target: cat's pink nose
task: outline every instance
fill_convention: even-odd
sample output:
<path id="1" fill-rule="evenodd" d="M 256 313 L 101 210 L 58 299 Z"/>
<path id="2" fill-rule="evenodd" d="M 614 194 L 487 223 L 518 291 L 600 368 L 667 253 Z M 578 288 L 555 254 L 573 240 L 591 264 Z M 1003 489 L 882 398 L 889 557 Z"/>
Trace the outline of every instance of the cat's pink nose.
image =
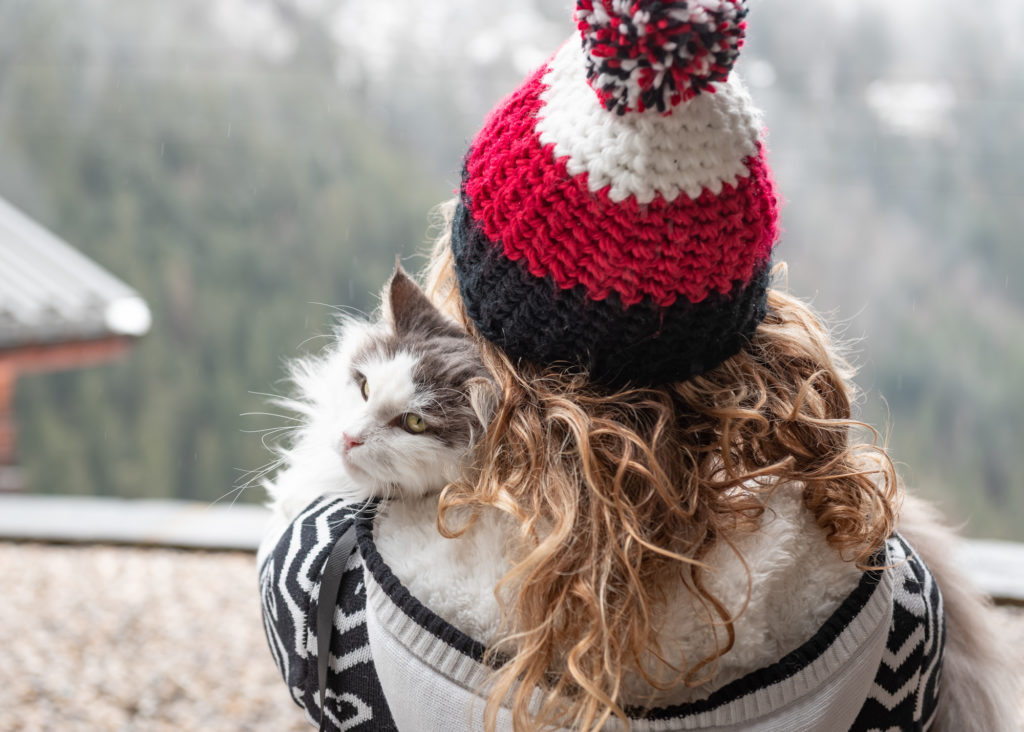
<path id="1" fill-rule="evenodd" d="M 346 433 L 342 432 L 342 436 L 345 453 L 355 447 L 364 444 L 361 440 L 350 436 Z"/>

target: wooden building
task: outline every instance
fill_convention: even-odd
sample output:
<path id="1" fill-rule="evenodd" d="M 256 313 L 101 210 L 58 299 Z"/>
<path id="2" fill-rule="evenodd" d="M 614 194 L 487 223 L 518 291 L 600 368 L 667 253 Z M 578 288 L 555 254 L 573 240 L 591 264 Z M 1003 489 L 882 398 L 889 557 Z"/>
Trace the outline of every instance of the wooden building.
<path id="1" fill-rule="evenodd" d="M 20 485 L 16 463 L 16 431 L 13 412 L 14 391 L 18 375 L 29 372 L 78 368 L 114 359 L 126 352 L 132 341 L 148 332 L 151 322 L 150 309 L 137 292 L 5 201 L 0 197 L 0 491 L 18 489 Z"/>

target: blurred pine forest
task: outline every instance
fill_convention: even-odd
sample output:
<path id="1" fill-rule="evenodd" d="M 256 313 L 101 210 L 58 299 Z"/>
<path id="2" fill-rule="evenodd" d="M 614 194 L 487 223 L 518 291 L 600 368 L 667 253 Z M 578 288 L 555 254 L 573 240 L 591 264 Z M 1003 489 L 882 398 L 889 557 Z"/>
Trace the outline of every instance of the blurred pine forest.
<path id="1" fill-rule="evenodd" d="M 243 413 L 264 411 L 264 393 L 281 391 L 282 360 L 322 346 L 337 308 L 369 311 L 397 253 L 418 269 L 431 207 L 455 189 L 462 151 L 488 108 L 571 31 L 566 3 L 520 2 L 514 8 L 469 0 L 369 3 L 335 0 L 0 0 L 0 194 L 141 291 L 154 310 L 154 329 L 122 363 L 81 371 L 22 377 L 17 390 L 20 454 L 32 491 L 228 501 L 244 474 L 269 460 L 257 431 L 283 422 Z M 739 68 L 766 114 L 771 158 L 784 198 L 784 233 L 777 257 L 789 263 L 788 287 L 831 316 L 854 345 L 864 418 L 883 429 L 908 485 L 941 503 L 972 534 L 1024 539 L 1024 264 L 1024 46 L 1024 7 L 1016 0 L 995 0 L 984 8 L 947 1 L 751 0 L 749 39 Z M 238 500 L 262 500 L 253 488 Z"/>

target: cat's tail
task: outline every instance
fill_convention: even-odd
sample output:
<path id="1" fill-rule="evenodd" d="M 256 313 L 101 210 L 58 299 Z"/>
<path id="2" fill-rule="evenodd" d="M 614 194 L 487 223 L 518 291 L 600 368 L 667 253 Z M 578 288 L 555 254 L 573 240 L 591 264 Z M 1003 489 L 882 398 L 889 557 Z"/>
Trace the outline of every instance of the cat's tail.
<path id="1" fill-rule="evenodd" d="M 932 728 L 933 732 L 959 732 L 973 730 L 980 732 L 1012 732 L 1023 729 L 1020 708 L 1024 686 L 1004 642 L 999 637 L 999 619 L 989 599 L 980 592 L 953 559 L 957 538 L 933 505 L 909 495 L 905 498 L 898 529 L 926 563 L 939 584 L 945 612 L 945 646 L 936 721 Z"/>

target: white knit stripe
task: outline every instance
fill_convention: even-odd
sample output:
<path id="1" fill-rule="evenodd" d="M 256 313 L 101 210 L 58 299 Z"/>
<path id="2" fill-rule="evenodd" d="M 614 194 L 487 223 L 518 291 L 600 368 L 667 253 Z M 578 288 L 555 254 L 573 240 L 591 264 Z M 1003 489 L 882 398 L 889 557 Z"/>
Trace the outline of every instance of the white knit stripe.
<path id="1" fill-rule="evenodd" d="M 926 644 L 924 653 L 931 658 L 927 667 L 922 671 L 920 689 L 915 706 L 915 719 L 921 719 L 924 715 L 924 705 L 933 701 L 926 698 L 926 690 L 933 675 L 939 673 L 940 663 L 942 656 L 941 650 L 944 646 L 944 624 L 939 619 L 944 617 L 943 599 L 939 593 L 936 605 L 932 610 L 931 616 L 932 620 L 933 634 Z M 923 593 L 925 597 L 930 597 L 935 578 L 930 572 L 926 572 Z M 925 730 L 931 726 L 931 718 L 926 721 Z M 933 705 L 931 717 L 935 715 L 937 705 Z"/>
<path id="2" fill-rule="evenodd" d="M 310 570 L 314 561 L 326 562 L 326 557 L 319 556 L 321 550 L 332 543 L 334 536 L 332 530 L 332 521 L 335 517 L 335 511 L 331 510 L 320 514 L 312 525 L 315 527 L 316 539 L 312 549 L 307 551 L 297 573 L 296 580 L 303 591 L 311 593 L 314 585 L 319 585 L 318 581 L 310 580 Z M 297 520 L 302 525 L 308 525 L 306 516 L 313 511 L 308 511 Z M 321 508 L 320 501 L 312 505 L 313 510 Z M 296 530 L 295 535 L 299 536 L 302 532 Z M 319 571 L 315 576 L 319 577 Z"/>
<path id="3" fill-rule="evenodd" d="M 349 614 L 344 611 L 340 603 L 336 605 L 333 620 L 333 625 L 336 633 L 340 635 L 345 633 L 361 625 L 365 625 L 365 621 L 366 615 L 365 608 Z M 357 552 L 353 552 L 348 558 L 345 568 L 346 573 L 355 569 L 361 568 L 362 562 Z M 319 581 L 315 590 L 316 597 L 319 597 Z"/>
<path id="4" fill-rule="evenodd" d="M 300 659 L 306 658 L 305 637 L 305 618 L 304 609 L 300 608 L 297 601 L 290 593 L 287 584 L 293 570 L 293 566 L 298 560 L 302 537 L 300 531 L 294 530 L 291 535 L 287 552 L 278 576 L 278 592 L 285 602 L 285 610 L 293 620 L 294 639 L 291 645 Z M 300 589 L 309 592 L 299 577 Z M 305 514 L 299 516 L 298 522 L 304 520 Z M 289 669 L 285 668 L 286 674 Z"/>
<path id="5" fill-rule="evenodd" d="M 350 614 L 346 613 L 342 610 L 340 605 L 337 605 L 333 621 L 336 632 L 340 634 L 347 632 L 356 627 L 365 623 L 365 610 L 361 610 Z"/>
<path id="6" fill-rule="evenodd" d="M 369 645 L 366 644 L 337 656 L 333 653 L 329 653 L 328 664 L 329 669 L 338 674 L 361 663 L 373 663 Z M 333 624 L 336 634 L 340 635 L 366 624 L 366 613 L 365 608 L 349 614 L 344 611 L 339 602 L 334 609 Z M 335 537 L 331 533 L 330 526 L 343 511 L 331 509 L 321 514 L 317 519 L 316 524 L 318 530 L 316 543 L 309 555 L 314 556 L 322 551 L 325 544 L 333 541 Z M 318 652 L 318 640 L 315 627 L 307 625 L 304 619 L 302 625 L 306 636 L 305 653 L 310 656 Z M 361 568 L 362 560 L 356 552 L 348 558 L 345 568 L 345 572 Z M 317 580 L 310 588 L 309 593 L 310 598 L 319 597 L 321 581 Z M 302 573 L 308 572 L 308 568 L 304 567 Z"/>
<path id="7" fill-rule="evenodd" d="M 328 704 L 326 714 L 328 718 L 339 732 L 344 732 L 372 720 L 373 716 L 371 707 L 354 694 L 346 693 L 339 694 L 329 689 L 325 695 L 327 699 L 338 700 L 333 704 Z M 340 708 L 341 703 L 346 703 L 355 708 L 356 714 L 341 721 L 335 714 L 333 710 Z"/>
<path id="8" fill-rule="evenodd" d="M 937 714 L 939 708 L 938 705 L 932 704 L 930 714 L 928 718 L 923 720 L 922 729 L 925 730 L 932 730 L 934 724 L 936 720 Z"/>
<path id="9" fill-rule="evenodd" d="M 374 719 L 374 712 L 369 704 L 354 694 L 341 693 L 328 689 L 325 695 L 328 700 L 335 700 L 334 703 L 329 703 L 325 713 L 338 732 L 344 732 Z M 351 704 L 355 709 L 355 714 L 342 720 L 333 712 L 344 703 Z M 317 707 L 316 719 L 307 709 L 305 718 L 315 727 L 319 725 L 319 699 L 316 699 Z"/>
<path id="10" fill-rule="evenodd" d="M 260 575 L 260 581 L 262 600 L 264 605 L 263 622 L 265 632 L 272 655 L 278 667 L 287 675 L 289 658 L 286 645 L 277 631 L 277 625 L 279 618 L 279 608 L 276 596 L 273 590 L 273 579 L 275 572 L 275 561 L 271 558 L 264 567 Z"/>
<path id="11" fill-rule="evenodd" d="M 330 670 L 339 674 L 348 669 L 363 663 L 373 664 L 373 660 L 369 646 L 368 644 L 338 656 L 330 653 L 329 663 L 328 665 Z"/>
<path id="12" fill-rule="evenodd" d="M 906 681 L 898 690 L 891 694 L 878 684 L 874 685 L 871 691 L 871 697 L 878 701 L 888 710 L 892 710 L 909 696 L 918 690 L 920 679 L 920 670 L 908 677 Z"/>
<path id="13" fill-rule="evenodd" d="M 318 696 L 314 695 L 312 704 L 307 708 L 304 701 L 305 690 L 300 686 L 290 686 L 289 689 L 292 697 L 303 710 L 307 721 L 315 727 L 319 725 L 320 711 Z"/>
<path id="14" fill-rule="evenodd" d="M 290 645 L 301 660 L 307 658 L 312 648 L 309 644 L 315 641 L 315 632 L 307 633 L 305 610 L 291 594 L 287 586 L 289 578 L 294 578 L 306 598 L 311 597 L 313 592 L 319 587 L 319 581 L 310 580 L 309 571 L 313 562 L 321 551 L 331 540 L 330 522 L 338 515 L 341 504 L 335 509 L 323 512 L 316 520 L 316 542 L 304 553 L 299 553 L 302 548 L 302 527 L 307 525 L 311 515 L 322 508 L 321 501 L 312 504 L 296 518 L 294 524 L 295 528 L 291 533 L 288 548 L 280 570 L 277 574 L 277 592 L 284 601 L 284 608 L 275 605 L 275 612 L 287 612 L 292 622 L 294 640 Z M 289 664 L 285 653 L 281 667 L 287 678 Z M 269 577 L 275 574 L 271 571 Z"/>
<path id="15" fill-rule="evenodd" d="M 604 109 L 592 88 L 587 84 L 585 54 L 578 42 L 570 41 L 563 45 L 551 61 L 542 81 L 547 88 L 540 94 L 544 105 L 538 114 L 537 131 L 542 145 L 553 144 L 556 158 L 566 157 L 570 175 L 588 174 L 588 187 L 595 192 L 610 185 L 609 195 L 615 203 L 634 195 L 639 203 L 650 203 L 658 194 L 670 202 L 683 193 L 695 200 L 705 188 L 718 195 L 724 183 L 735 185 L 738 179 L 750 176 L 744 160 L 756 156 L 762 117 L 734 72 L 727 83 L 718 83 L 716 94 L 703 93 L 664 116 L 656 110 L 618 115 Z"/>
<path id="16" fill-rule="evenodd" d="M 887 648 L 883 651 L 882 660 L 888 667 L 894 671 L 898 671 L 900 667 L 907 659 L 910 655 L 925 639 L 925 627 L 923 624 L 917 626 L 913 633 L 908 637 L 897 651 L 891 651 Z"/>

